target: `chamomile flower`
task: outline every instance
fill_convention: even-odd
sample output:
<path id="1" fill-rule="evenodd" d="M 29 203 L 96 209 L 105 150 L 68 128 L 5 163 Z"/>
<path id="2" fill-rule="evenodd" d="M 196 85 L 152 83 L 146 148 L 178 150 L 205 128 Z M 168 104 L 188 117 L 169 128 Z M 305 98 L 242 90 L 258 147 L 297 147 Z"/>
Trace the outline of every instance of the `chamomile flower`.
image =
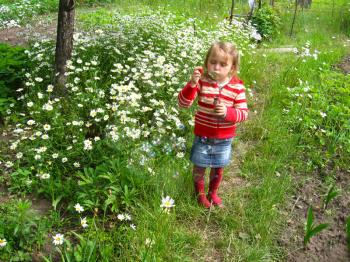
<path id="1" fill-rule="evenodd" d="M 145 240 L 145 245 L 148 247 L 152 247 L 154 245 L 155 241 L 153 239 L 147 238 Z"/>
<path id="2" fill-rule="evenodd" d="M 56 245 L 62 245 L 64 241 L 64 235 L 59 233 L 54 236 L 53 237 L 53 244 Z"/>
<path id="3" fill-rule="evenodd" d="M 84 211 L 84 209 L 78 202 L 74 207 L 77 212 L 80 213 Z"/>
<path id="4" fill-rule="evenodd" d="M 7 161 L 6 163 L 5 161 L 5 166 L 8 168 L 12 167 L 14 165 L 13 162 L 9 161 Z"/>
<path id="5" fill-rule="evenodd" d="M 52 127 L 48 124 L 45 124 L 43 127 L 45 131 L 49 131 L 51 128 Z"/>
<path id="6" fill-rule="evenodd" d="M 54 153 L 53 155 L 52 153 L 52 158 L 57 159 L 59 155 L 58 153 Z"/>
<path id="7" fill-rule="evenodd" d="M 163 196 L 162 201 L 160 207 L 164 208 L 165 209 L 169 209 L 175 206 L 174 204 L 174 200 L 171 198 L 169 197 L 171 196 L 167 196 L 164 198 Z"/>
<path id="8" fill-rule="evenodd" d="M 30 127 L 31 126 L 35 124 L 35 121 L 33 120 L 28 120 L 27 123 Z"/>
<path id="9" fill-rule="evenodd" d="M 23 157 L 23 153 L 22 152 L 18 152 L 16 155 L 17 160 L 18 159 L 21 159 Z"/>
<path id="10" fill-rule="evenodd" d="M 87 218 L 85 217 L 80 219 L 81 225 L 84 229 L 85 228 L 88 227 L 87 220 Z"/>
<path id="11" fill-rule="evenodd" d="M 178 152 L 176 155 L 177 158 L 183 158 L 184 157 L 184 153 L 182 152 Z"/>
<path id="12" fill-rule="evenodd" d="M 43 105 L 42 109 L 48 111 L 52 111 L 53 110 L 53 106 L 49 103 L 47 103 Z"/>
<path id="13" fill-rule="evenodd" d="M 117 218 L 121 221 L 125 220 L 125 218 L 124 214 L 119 214 L 118 213 Z"/>
<path id="14" fill-rule="evenodd" d="M 88 140 L 84 140 L 84 150 L 92 150 L 92 141 Z"/>
<path id="15" fill-rule="evenodd" d="M 5 238 L 3 239 L 0 238 L 0 246 L 1 248 L 6 246 L 7 244 L 7 242 Z"/>
<path id="16" fill-rule="evenodd" d="M 54 86 L 53 85 L 49 85 L 48 84 L 47 89 L 46 91 L 50 93 L 54 91 L 53 90 Z"/>
<path id="17" fill-rule="evenodd" d="M 40 178 L 44 180 L 45 180 L 50 178 L 50 174 L 48 173 L 44 173 L 40 175 Z"/>

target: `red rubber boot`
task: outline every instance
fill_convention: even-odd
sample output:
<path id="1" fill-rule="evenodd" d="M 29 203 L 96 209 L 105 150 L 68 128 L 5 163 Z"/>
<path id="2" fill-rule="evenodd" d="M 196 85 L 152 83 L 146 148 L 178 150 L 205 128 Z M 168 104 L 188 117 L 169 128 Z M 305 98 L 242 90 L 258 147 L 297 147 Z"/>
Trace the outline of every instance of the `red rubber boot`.
<path id="1" fill-rule="evenodd" d="M 205 182 L 204 178 L 205 174 L 205 168 L 194 166 L 193 171 L 193 175 L 195 190 L 197 196 L 198 204 L 208 209 L 211 205 L 207 198 L 205 194 Z"/>
<path id="2" fill-rule="evenodd" d="M 217 196 L 218 189 L 222 180 L 223 174 L 223 168 L 212 168 L 210 174 L 210 180 L 208 196 L 209 201 L 210 201 L 215 205 L 220 206 L 218 207 L 223 207 L 222 200 Z"/>

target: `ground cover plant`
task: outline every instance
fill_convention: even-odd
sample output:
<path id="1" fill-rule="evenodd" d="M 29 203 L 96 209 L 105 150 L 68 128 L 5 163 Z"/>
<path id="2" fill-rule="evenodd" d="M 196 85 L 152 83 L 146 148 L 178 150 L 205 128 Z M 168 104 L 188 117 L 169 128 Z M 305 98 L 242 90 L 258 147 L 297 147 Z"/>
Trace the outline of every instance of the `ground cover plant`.
<path id="1" fill-rule="evenodd" d="M 348 77 L 332 71 L 332 65 L 338 62 L 347 50 L 347 39 L 321 15 L 304 10 L 295 32 L 295 39 L 286 39 L 283 34 L 276 42 L 260 43 L 261 50 L 255 48 L 255 28 L 245 27 L 236 19 L 231 27 L 220 9 L 217 16 L 203 20 L 188 13 L 183 15 L 178 2 L 168 2 L 174 12 L 168 14 L 160 0 L 161 10 L 124 14 L 108 9 L 77 15 L 84 31 L 76 30 L 74 55 L 68 63 L 68 98 L 58 97 L 52 84 L 54 41 L 34 41 L 25 53 L 33 64 L 25 76 L 24 89 L 17 91 L 17 104 L 25 107 L 7 112 L 6 127 L 2 135 L 9 142 L 1 141 L 1 160 L 2 180 L 12 194 L 35 193 L 50 200 L 52 207 L 48 216 L 51 220 L 50 226 L 41 226 L 40 235 L 15 246 L 12 233 L 1 233 L 0 238 L 0 258 L 5 259 L 21 251 L 27 261 L 33 249 L 41 249 L 43 259 L 50 262 L 59 259 L 64 261 L 113 260 L 196 261 L 200 260 L 255 261 L 282 260 L 296 255 L 292 252 L 302 246 L 307 209 L 300 208 L 299 220 L 289 221 L 289 210 L 298 210 L 301 199 L 314 207 L 316 221 L 330 223 L 328 228 L 310 238 L 305 252 L 311 252 L 315 242 L 338 225 L 331 218 L 339 216 L 337 204 L 342 200 L 345 204 L 348 191 L 346 183 L 336 178 L 346 171 L 348 130 L 346 119 Z M 191 170 L 187 158 L 191 140 L 192 112 L 178 110 L 176 103 L 177 92 L 187 80 L 193 67 L 202 62 L 204 53 L 211 42 L 218 38 L 228 39 L 238 44 L 243 54 L 240 74 L 246 83 L 250 109 L 250 121 L 243 126 L 239 137 L 234 144 L 238 156 L 233 168 L 228 170 L 223 189 L 227 210 L 212 210 L 208 213 L 197 207 L 192 194 Z M 342 194 L 328 202 L 327 210 L 320 212 L 316 205 L 323 206 L 323 198 L 316 204 L 294 189 L 299 179 L 308 184 L 310 173 L 316 180 L 319 170 L 326 170 L 328 183 L 311 196 L 327 194 L 329 184 L 341 189 Z M 295 53 L 279 54 L 263 50 L 277 43 L 294 44 Z M 186 1 L 183 5 L 191 5 L 205 18 L 213 3 Z M 301 238 L 296 246 L 284 248 L 279 239 L 284 233 Z M 300 194 L 293 207 L 289 208 L 290 195 Z M 311 35 L 301 29 L 301 20 L 307 21 Z M 293 223 L 300 226 L 301 232 L 293 231 Z M 312 30 L 322 22 L 320 33 Z M 339 223 L 345 236 L 346 225 Z M 321 17 L 321 22 L 311 20 L 316 16 Z M 11 217 L 2 212 L 5 221 Z M 123 7 L 129 12 L 132 7 Z M 334 96 L 325 96 L 330 91 Z"/>
<path id="2" fill-rule="evenodd" d="M 58 10 L 58 6 L 59 0 L 46 0 L 42 1 L 36 0 L 21 0 L 17 1 L 7 0 L 0 0 L 0 29 L 7 29 L 24 26 L 29 24 L 29 21 L 35 19 L 39 16 L 43 14 L 47 14 L 51 12 L 55 12 Z M 85 6 L 105 4 L 109 4 L 115 2 L 114 0 L 101 0 L 97 1 L 93 0 L 80 0 L 76 1 L 76 6 Z"/>
<path id="3" fill-rule="evenodd" d="M 9 1 L 3 0 L 0 3 L 0 29 L 3 29 L 22 26 L 29 22 L 28 20 L 38 15 L 49 12 L 56 11 L 58 6 L 58 0 L 47 0 L 43 1 L 33 0 Z"/>
<path id="4" fill-rule="evenodd" d="M 302 133 L 301 139 L 300 143 L 306 147 L 304 151 L 310 165 L 323 167 L 330 162 L 334 161 L 336 165 L 346 164 L 349 160 L 349 146 L 350 125 L 348 118 L 350 111 L 349 89 L 347 88 L 350 84 L 350 77 L 337 72 L 326 70 L 320 73 L 320 85 L 311 85 L 307 82 L 300 80 L 300 84 L 297 87 L 289 89 L 291 95 L 287 101 L 291 104 L 285 108 L 288 115 L 288 120 L 294 132 Z M 342 163 L 337 160 L 345 161 Z M 339 155 L 343 156 L 339 159 Z"/>
<path id="5" fill-rule="evenodd" d="M 31 261 L 32 255 L 35 250 L 44 244 L 45 233 L 49 227 L 48 219 L 43 219 L 31 209 L 31 203 L 27 200 L 13 200 L 7 203 L 1 203 L 0 208 L 2 214 L 0 221 L 0 239 L 4 239 L 6 236 L 6 245 L 1 252 L 1 259 L 5 261 Z"/>
<path id="6" fill-rule="evenodd" d="M 0 44 L 0 50 L 1 54 L 0 59 L 0 125 L 3 124 L 3 119 L 7 112 L 11 111 L 11 107 L 14 107 L 15 102 L 16 98 L 16 90 L 22 88 L 23 88 L 24 71 L 27 67 L 28 61 L 26 56 L 24 53 L 25 48 L 17 47 L 11 47 L 5 44 Z"/>

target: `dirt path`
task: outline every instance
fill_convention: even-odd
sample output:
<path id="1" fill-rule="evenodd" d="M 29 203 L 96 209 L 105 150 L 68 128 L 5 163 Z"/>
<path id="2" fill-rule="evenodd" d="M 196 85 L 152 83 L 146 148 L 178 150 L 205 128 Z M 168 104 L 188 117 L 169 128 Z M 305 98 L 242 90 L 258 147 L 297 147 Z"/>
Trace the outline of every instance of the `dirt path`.
<path id="1" fill-rule="evenodd" d="M 340 70 L 342 70 L 344 74 L 350 74 L 350 55 L 349 55 L 345 57 L 337 66 Z"/>
<path id="2" fill-rule="evenodd" d="M 39 40 L 44 38 L 55 39 L 56 35 L 57 25 L 57 19 L 53 18 L 49 16 L 43 16 L 37 20 L 39 21 L 35 21 L 23 27 L 18 27 L 6 29 L 4 30 L 0 30 L 0 42 L 7 43 L 11 45 L 16 45 L 25 46 L 29 41 L 33 41 Z"/>

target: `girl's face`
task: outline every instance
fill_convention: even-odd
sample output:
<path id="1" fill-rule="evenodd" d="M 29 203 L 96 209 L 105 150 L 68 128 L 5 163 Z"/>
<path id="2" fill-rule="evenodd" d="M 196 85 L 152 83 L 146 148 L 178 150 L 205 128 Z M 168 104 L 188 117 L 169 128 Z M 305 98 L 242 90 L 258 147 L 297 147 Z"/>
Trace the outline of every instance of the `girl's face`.
<path id="1" fill-rule="evenodd" d="M 210 77 L 215 80 L 219 82 L 226 80 L 229 75 L 233 73 L 233 60 L 232 56 L 227 55 L 223 50 L 219 49 L 216 49 L 212 50 L 209 56 L 207 64 L 207 70 Z"/>

